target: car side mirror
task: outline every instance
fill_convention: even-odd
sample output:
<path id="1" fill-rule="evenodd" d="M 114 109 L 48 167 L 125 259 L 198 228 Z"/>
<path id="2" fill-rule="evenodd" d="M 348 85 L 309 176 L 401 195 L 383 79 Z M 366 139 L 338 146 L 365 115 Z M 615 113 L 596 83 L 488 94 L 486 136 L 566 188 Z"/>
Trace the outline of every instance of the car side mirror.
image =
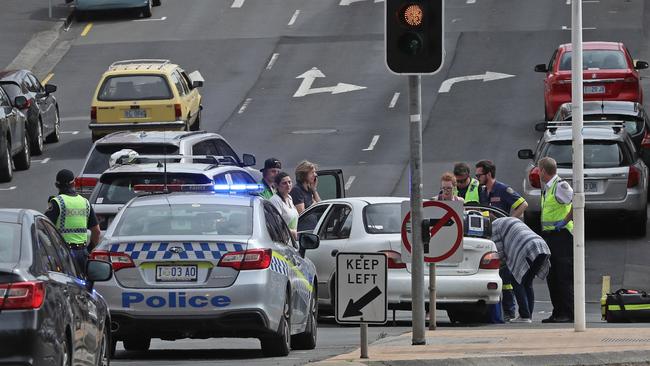
<path id="1" fill-rule="evenodd" d="M 547 128 L 547 122 L 541 122 L 536 124 L 535 123 L 534 130 L 538 132 L 545 132 Z"/>
<path id="2" fill-rule="evenodd" d="M 50 94 L 56 92 L 57 90 L 57 86 L 55 85 L 50 84 L 46 84 L 44 87 L 45 91 L 46 94 Z"/>
<path id="3" fill-rule="evenodd" d="M 639 60 L 635 62 L 635 69 L 639 70 L 643 69 L 647 69 L 649 67 L 649 63 L 648 62 Z"/>
<path id="4" fill-rule="evenodd" d="M 19 109 L 23 109 L 27 107 L 28 101 L 26 97 L 22 96 L 17 96 L 14 100 L 14 106 Z"/>
<path id="5" fill-rule="evenodd" d="M 102 281 L 107 281 L 111 279 L 113 274 L 112 267 L 110 263 L 104 261 L 98 260 L 88 260 L 86 267 L 86 277 L 87 281 L 91 284 L 95 282 Z"/>
<path id="6" fill-rule="evenodd" d="M 541 72 L 545 73 L 548 72 L 547 65 L 545 64 L 539 64 L 535 66 L 534 69 L 535 72 Z"/>
<path id="7" fill-rule="evenodd" d="M 534 158 L 534 154 L 532 150 L 530 149 L 523 149 L 518 151 L 518 158 L 521 159 L 532 159 Z"/>
<path id="8" fill-rule="evenodd" d="M 303 232 L 298 234 L 298 239 L 300 247 L 300 255 L 304 257 L 306 250 L 309 250 L 319 248 L 320 240 L 318 235 L 311 233 Z"/>
<path id="9" fill-rule="evenodd" d="M 242 155 L 243 165 L 245 167 L 254 166 L 256 163 L 256 159 L 254 155 L 245 153 L 245 154 Z"/>
<path id="10" fill-rule="evenodd" d="M 203 77 L 200 72 L 197 70 L 189 74 L 188 76 L 191 81 L 191 84 L 192 88 L 202 87 L 203 86 L 205 81 Z"/>

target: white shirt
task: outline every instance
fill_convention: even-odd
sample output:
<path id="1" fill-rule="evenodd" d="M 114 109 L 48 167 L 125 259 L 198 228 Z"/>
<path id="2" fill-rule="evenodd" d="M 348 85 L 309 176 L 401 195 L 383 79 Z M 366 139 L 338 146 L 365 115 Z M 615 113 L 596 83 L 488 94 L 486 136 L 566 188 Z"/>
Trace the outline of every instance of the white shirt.
<path id="1" fill-rule="evenodd" d="M 298 212 L 296 208 L 293 203 L 292 196 L 288 195 L 286 203 L 276 192 L 269 200 L 274 206 L 280 212 L 281 216 L 287 225 L 290 230 L 297 230 Z"/>
<path id="2" fill-rule="evenodd" d="M 570 185 L 566 181 L 562 180 L 558 185 L 555 193 L 555 197 L 558 202 L 562 204 L 567 204 L 571 202 L 573 197 L 573 190 Z M 545 185 L 545 191 L 551 188 L 555 181 L 559 179 L 559 177 L 556 173 Z"/>

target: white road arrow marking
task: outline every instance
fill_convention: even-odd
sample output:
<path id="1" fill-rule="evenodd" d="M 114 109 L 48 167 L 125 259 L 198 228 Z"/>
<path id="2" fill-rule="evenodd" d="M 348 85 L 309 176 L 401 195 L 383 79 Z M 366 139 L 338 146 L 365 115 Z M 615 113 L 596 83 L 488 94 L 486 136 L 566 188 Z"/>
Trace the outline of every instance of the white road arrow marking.
<path id="1" fill-rule="evenodd" d="M 465 81 L 474 80 L 483 80 L 484 82 L 489 81 L 498 80 L 508 78 L 515 77 L 515 75 L 506 74 L 487 71 L 485 74 L 477 75 L 473 75 L 458 77 L 453 78 L 445 80 L 441 85 L 438 92 L 441 93 L 445 93 L 449 92 L 454 83 Z"/>
<path id="2" fill-rule="evenodd" d="M 341 0 L 339 4 L 341 6 L 348 6 L 353 3 L 358 2 L 365 1 L 367 0 Z M 385 0 L 374 0 L 374 4 L 375 3 L 383 2 Z"/>
<path id="3" fill-rule="evenodd" d="M 318 68 L 314 67 L 312 69 L 296 77 L 303 80 L 301 84 L 293 96 L 294 97 L 302 97 L 310 94 L 325 93 L 337 94 L 359 90 L 366 89 L 366 87 L 351 84 L 339 83 L 335 86 L 329 87 L 311 88 L 316 78 L 324 78 L 325 76 Z"/>

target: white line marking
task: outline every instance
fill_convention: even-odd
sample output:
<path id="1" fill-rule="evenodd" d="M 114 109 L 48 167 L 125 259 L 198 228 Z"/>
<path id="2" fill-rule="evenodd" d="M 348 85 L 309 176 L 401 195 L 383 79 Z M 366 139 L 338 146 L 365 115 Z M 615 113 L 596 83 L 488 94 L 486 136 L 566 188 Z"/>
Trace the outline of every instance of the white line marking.
<path id="1" fill-rule="evenodd" d="M 252 100 L 252 98 L 247 98 L 241 107 L 238 112 L 238 114 L 242 114 L 248 106 Z"/>
<path id="2" fill-rule="evenodd" d="M 279 53 L 274 53 L 268 63 L 266 67 L 267 70 L 271 70 L 271 69 L 277 60 L 278 56 L 279 58 Z"/>
<path id="3" fill-rule="evenodd" d="M 37 163 L 45 164 L 51 160 L 51 158 L 47 157 L 49 158 L 41 159 L 33 159 L 32 162 Z"/>
<path id="4" fill-rule="evenodd" d="M 292 26 L 295 22 L 300 13 L 300 10 L 296 10 L 290 20 L 288 24 L 288 26 Z"/>
<path id="5" fill-rule="evenodd" d="M 163 21 L 167 19 L 167 18 L 168 17 L 164 16 L 160 18 L 138 19 L 136 19 L 132 21 L 138 22 L 142 22 L 159 21 Z"/>
<path id="6" fill-rule="evenodd" d="M 466 3 L 469 4 L 475 4 L 476 2 L 476 0 L 467 0 Z"/>
<path id="7" fill-rule="evenodd" d="M 245 1 L 246 0 L 234 0 L 231 6 L 231 8 L 241 8 Z"/>
<path id="8" fill-rule="evenodd" d="M 353 182 L 355 181 L 356 177 L 357 176 L 350 176 L 345 184 L 345 187 L 344 187 L 346 191 L 349 190 Z"/>
<path id="9" fill-rule="evenodd" d="M 397 92 L 393 95 L 391 102 L 390 101 L 389 107 L 390 109 L 394 108 L 401 93 Z"/>
<path id="10" fill-rule="evenodd" d="M 71 117 L 63 117 L 62 116 L 61 121 L 89 121 L 91 117 L 87 116 L 73 116 Z"/>
<path id="11" fill-rule="evenodd" d="M 377 143 L 380 137 L 380 135 L 374 135 L 371 141 L 369 146 L 366 148 L 361 151 L 372 151 Z"/>
<path id="12" fill-rule="evenodd" d="M 598 28 L 594 27 L 584 27 L 581 29 L 586 30 L 595 30 Z M 562 30 L 571 30 L 571 27 L 566 26 L 562 26 Z"/>
<path id="13" fill-rule="evenodd" d="M 14 186 L 10 186 L 12 187 L 4 188 L 0 188 L 0 191 L 9 191 L 14 190 L 18 187 Z"/>
<path id="14" fill-rule="evenodd" d="M 420 122 L 421 120 L 421 115 L 419 114 L 413 114 L 415 115 L 410 115 L 410 122 Z"/>
<path id="15" fill-rule="evenodd" d="M 571 5 L 571 1 L 573 0 L 566 0 L 566 5 Z"/>
<path id="16" fill-rule="evenodd" d="M 66 134 L 70 134 L 75 135 L 79 134 L 79 131 L 62 131 L 59 133 Z"/>

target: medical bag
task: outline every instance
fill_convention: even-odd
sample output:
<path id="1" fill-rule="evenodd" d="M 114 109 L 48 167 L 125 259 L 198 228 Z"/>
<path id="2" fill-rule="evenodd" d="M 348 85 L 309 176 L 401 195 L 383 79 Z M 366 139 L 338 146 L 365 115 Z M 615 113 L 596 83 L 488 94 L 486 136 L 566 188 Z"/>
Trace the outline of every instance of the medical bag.
<path id="1" fill-rule="evenodd" d="M 608 293 L 604 299 L 601 299 L 601 311 L 603 319 L 610 323 L 633 322 L 650 322 L 650 297 L 646 292 L 641 290 L 620 289 L 613 293 Z"/>

